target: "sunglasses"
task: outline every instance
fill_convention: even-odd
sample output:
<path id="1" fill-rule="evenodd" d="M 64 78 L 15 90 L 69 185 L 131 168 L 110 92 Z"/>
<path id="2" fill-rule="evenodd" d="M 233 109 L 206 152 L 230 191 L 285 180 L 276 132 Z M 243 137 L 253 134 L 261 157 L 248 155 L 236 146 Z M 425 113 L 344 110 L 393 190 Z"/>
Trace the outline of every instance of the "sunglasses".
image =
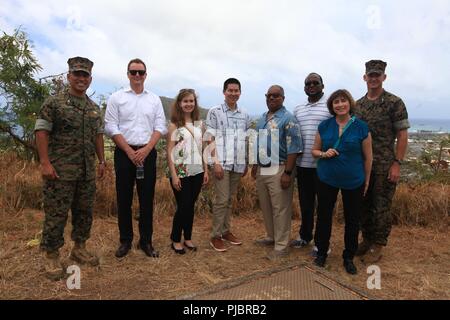
<path id="1" fill-rule="evenodd" d="M 272 98 L 276 99 L 281 97 L 283 96 L 279 93 L 276 93 L 272 94 L 265 94 L 266 98 L 269 99 L 272 97 Z"/>
<path id="2" fill-rule="evenodd" d="M 144 76 L 146 74 L 146 70 L 130 70 L 128 71 L 131 75 L 136 76 L 138 73 L 140 76 Z"/>
<path id="3" fill-rule="evenodd" d="M 305 82 L 305 85 L 306 87 L 311 86 L 317 86 L 321 83 L 317 81 L 307 81 L 309 82 Z"/>
<path id="4" fill-rule="evenodd" d="M 73 71 L 70 73 L 76 77 L 81 77 L 86 78 L 90 77 L 90 74 L 84 71 L 79 70 L 77 71 Z"/>
<path id="5" fill-rule="evenodd" d="M 194 89 L 184 88 L 186 89 L 182 89 L 178 92 L 181 94 L 186 93 L 190 93 L 195 94 L 195 90 Z"/>

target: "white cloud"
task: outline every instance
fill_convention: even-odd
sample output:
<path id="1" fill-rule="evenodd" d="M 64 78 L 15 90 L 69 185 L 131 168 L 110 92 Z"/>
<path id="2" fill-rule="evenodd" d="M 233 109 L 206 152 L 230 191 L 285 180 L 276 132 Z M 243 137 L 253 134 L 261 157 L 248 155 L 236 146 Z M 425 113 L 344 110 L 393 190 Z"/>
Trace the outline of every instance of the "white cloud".
<path id="1" fill-rule="evenodd" d="M 411 117 L 430 116 L 429 110 L 425 112 L 415 105 L 428 105 L 432 103 L 437 117 L 450 117 L 450 111 L 443 107 L 450 97 L 448 91 L 450 60 L 450 3 L 446 0 L 397 2 L 380 0 L 365 4 L 358 1 L 331 1 L 313 2 L 281 0 L 246 1 L 230 0 L 221 2 L 204 0 L 188 1 L 177 0 L 120 2 L 84 0 L 74 1 L 17 1 L 3 0 L 0 9 L 0 29 L 8 31 L 22 24 L 35 42 L 35 51 L 47 75 L 65 71 L 67 58 L 76 55 L 84 55 L 94 60 L 94 82 L 110 86 L 112 91 L 126 84 L 126 64 L 131 58 L 140 57 L 148 63 L 150 73 L 149 84 L 158 93 L 174 96 L 180 87 L 195 87 L 203 98 L 202 105 L 209 106 L 222 101 L 221 85 L 228 76 L 237 76 L 249 92 L 244 91 L 241 100 L 253 113 L 260 112 L 265 106 L 263 94 L 270 84 L 279 83 L 285 87 L 287 94 L 287 105 L 291 108 L 304 98 L 302 83 L 307 73 L 317 70 L 324 78 L 327 90 L 346 87 L 357 97 L 365 93 L 363 78 L 364 62 L 372 58 L 381 58 L 388 62 L 388 74 L 387 89 L 403 97 L 409 108 Z"/>

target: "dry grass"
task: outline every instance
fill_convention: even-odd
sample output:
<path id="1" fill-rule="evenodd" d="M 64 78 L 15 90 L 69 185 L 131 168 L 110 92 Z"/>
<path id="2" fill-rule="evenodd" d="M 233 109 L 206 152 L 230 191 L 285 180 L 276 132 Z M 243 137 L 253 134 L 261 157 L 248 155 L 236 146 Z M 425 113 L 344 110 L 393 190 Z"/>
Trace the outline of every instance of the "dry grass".
<path id="1" fill-rule="evenodd" d="M 41 254 L 38 247 L 28 247 L 27 243 L 40 231 L 44 213 L 37 210 L 24 210 L 20 215 L 0 214 L 0 299 L 172 299 L 203 290 L 213 285 L 295 262 L 310 264 L 312 260 L 307 249 L 294 249 L 288 258 L 279 262 L 272 262 L 264 258 L 267 249 L 254 246 L 253 240 L 264 235 L 264 229 L 260 211 L 252 215 L 243 214 L 233 219 L 233 231 L 245 240 L 243 246 L 234 246 L 224 253 L 216 253 L 209 246 L 210 217 L 205 215 L 196 217 L 193 238 L 199 248 L 198 252 L 182 256 L 174 254 L 169 247 L 170 241 L 171 215 L 157 213 L 154 218 L 154 245 L 161 251 L 161 258 L 156 260 L 148 258 L 135 248 L 123 261 L 114 257 L 118 236 L 116 218 L 95 218 L 90 241 L 87 245 L 100 256 L 102 266 L 98 268 L 82 267 L 81 290 L 68 291 L 65 281 L 51 282 L 43 276 Z M 382 290 L 369 292 L 373 296 L 385 299 L 450 299 L 450 251 L 450 237 L 448 232 L 430 228 L 410 227 L 394 227 L 384 258 L 379 265 L 382 271 Z M 343 225 L 335 223 L 332 241 L 332 252 L 328 260 L 327 271 L 344 283 L 365 291 L 367 281 L 366 266 L 356 260 L 359 274 L 353 277 L 346 274 L 341 264 L 341 255 L 343 244 Z M 66 230 L 66 244 L 61 253 L 68 258 L 70 247 L 70 225 Z M 299 219 L 294 219 L 292 233 L 293 238 L 299 226 Z M 71 264 L 66 258 L 66 264 Z"/>
<path id="2" fill-rule="evenodd" d="M 169 249 L 172 217 L 175 208 L 172 191 L 166 178 L 159 176 L 155 200 L 154 231 L 154 244 L 161 252 L 161 258 L 156 260 L 145 257 L 142 252 L 135 249 L 124 260 L 118 260 L 113 256 L 118 242 L 118 228 L 114 214 L 116 210 L 113 165 L 108 166 L 108 173 L 103 181 L 99 182 L 92 235 L 88 244 L 101 258 L 101 268 L 82 267 L 82 290 L 68 291 L 64 281 L 56 282 L 47 281 L 43 275 L 41 255 L 37 246 L 31 246 L 30 240 L 38 238 L 42 227 L 43 215 L 41 209 L 41 178 L 36 164 L 23 162 L 10 155 L 1 155 L 0 212 L 0 299 L 171 299 L 205 289 L 209 286 L 290 263 L 312 263 L 308 250 L 293 250 L 286 260 L 274 263 L 264 259 L 265 249 L 253 246 L 253 240 L 264 235 L 264 229 L 256 195 L 255 185 L 249 176 L 244 179 L 234 203 L 233 231 L 246 241 L 242 246 L 234 247 L 224 253 L 217 253 L 208 246 L 212 190 L 211 186 L 203 190 L 198 202 L 193 238 L 199 248 L 199 252 L 178 256 Z M 395 198 L 393 209 L 397 225 L 393 229 L 389 245 L 380 266 L 382 270 L 382 290 L 369 293 L 377 297 L 389 299 L 450 299 L 450 238 L 448 231 L 450 224 L 449 211 L 450 185 L 428 183 L 413 185 L 400 185 Z M 341 264 L 341 255 L 343 244 L 343 227 L 338 213 L 333 231 L 332 252 L 326 269 L 343 282 L 362 290 L 366 288 L 367 276 L 364 265 L 357 261 L 359 275 L 352 277 L 346 274 Z M 298 202 L 295 195 L 292 237 L 296 236 L 300 224 Z M 70 224 L 65 230 L 67 244 L 62 250 L 62 255 L 67 258 L 70 248 Z"/>

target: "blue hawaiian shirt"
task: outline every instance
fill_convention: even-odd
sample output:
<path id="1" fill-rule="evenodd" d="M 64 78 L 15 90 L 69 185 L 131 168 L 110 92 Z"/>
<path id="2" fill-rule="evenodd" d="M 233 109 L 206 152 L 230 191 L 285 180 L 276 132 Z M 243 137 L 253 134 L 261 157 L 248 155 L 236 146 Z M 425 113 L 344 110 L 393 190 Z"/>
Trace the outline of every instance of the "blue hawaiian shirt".
<path id="1" fill-rule="evenodd" d="M 303 147 L 299 124 L 296 118 L 283 106 L 274 113 L 271 119 L 267 119 L 268 112 L 264 113 L 260 119 L 257 122 L 256 128 L 258 139 L 256 145 L 258 149 L 253 151 L 257 153 L 258 165 L 265 167 L 274 164 L 280 164 L 286 162 L 289 154 L 303 153 Z"/>

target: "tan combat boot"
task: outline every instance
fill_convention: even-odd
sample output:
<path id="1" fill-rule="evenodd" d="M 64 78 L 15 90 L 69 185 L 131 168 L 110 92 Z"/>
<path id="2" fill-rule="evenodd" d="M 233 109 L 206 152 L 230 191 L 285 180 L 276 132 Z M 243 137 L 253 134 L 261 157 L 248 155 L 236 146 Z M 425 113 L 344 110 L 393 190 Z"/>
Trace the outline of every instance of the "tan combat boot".
<path id="1" fill-rule="evenodd" d="M 93 254 L 86 250 L 85 243 L 83 242 L 76 242 L 72 250 L 70 255 L 70 259 L 82 264 L 87 264 L 93 266 L 98 266 L 99 264 L 99 259 Z"/>
<path id="2" fill-rule="evenodd" d="M 44 267 L 46 275 L 47 278 L 54 281 L 57 281 L 63 278 L 64 278 L 65 274 L 64 269 L 61 263 L 58 251 L 53 251 L 49 252 L 44 253 Z"/>
<path id="3" fill-rule="evenodd" d="M 364 263 L 370 264 L 374 264 L 380 261 L 382 257 L 383 246 L 381 245 L 375 244 L 371 246 L 371 247 L 363 258 Z"/>

